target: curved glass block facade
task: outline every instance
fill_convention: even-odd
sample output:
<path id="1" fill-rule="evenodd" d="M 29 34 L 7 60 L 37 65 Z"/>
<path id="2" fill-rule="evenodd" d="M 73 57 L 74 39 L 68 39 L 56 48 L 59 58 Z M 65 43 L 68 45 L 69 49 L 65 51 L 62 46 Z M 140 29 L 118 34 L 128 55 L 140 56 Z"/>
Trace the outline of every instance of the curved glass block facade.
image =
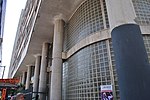
<path id="1" fill-rule="evenodd" d="M 133 3 L 137 17 L 136 21 L 138 24 L 145 25 L 150 24 L 150 0 L 132 0 L 133 2 Z"/>
<path id="2" fill-rule="evenodd" d="M 109 59 L 107 45 L 106 41 L 103 41 L 96 43 L 86 47 L 81 50 L 71 57 L 65 62 L 64 61 L 63 72 L 63 94 L 63 100 L 86 100 L 91 99 L 98 100 L 100 97 L 100 86 L 103 85 L 111 85 L 111 75 L 109 63 Z"/>
<path id="3" fill-rule="evenodd" d="M 65 61 L 64 60 L 63 67 L 63 73 L 62 92 L 63 100 L 100 100 L 101 96 L 100 95 L 100 86 L 103 85 L 113 85 L 113 93 L 116 99 L 120 100 L 119 91 L 118 80 L 115 65 L 114 53 L 113 50 L 112 43 L 111 39 L 107 39 L 89 45 L 81 49 L 74 54 Z M 109 24 L 106 5 L 104 0 L 85 0 L 87 1 L 83 2 L 73 15 L 68 22 L 65 27 L 64 51 L 66 52 L 83 39 L 84 39 L 89 36 L 106 28 L 109 28 Z M 137 15 L 137 17 L 136 21 L 141 25 L 148 25 L 150 21 L 150 1 L 148 0 L 142 0 L 144 1 L 137 0 L 133 0 L 133 4 Z M 149 48 L 150 42 L 150 36 L 146 35 L 143 36 L 146 48 L 150 59 L 150 52 Z"/>
<path id="4" fill-rule="evenodd" d="M 120 100 L 119 90 L 118 79 L 116 70 L 115 65 L 116 67 L 115 61 L 115 57 L 112 45 L 112 41 L 110 38 L 109 43 L 110 51 L 111 59 L 111 63 L 113 76 L 112 76 L 114 80 L 114 89 L 117 100 Z"/>
<path id="5" fill-rule="evenodd" d="M 109 40 L 103 40 L 105 41 L 100 41 L 96 43 L 90 45 L 83 48 L 77 52 L 69 58 L 63 63 L 63 73 L 62 92 L 63 100 L 98 100 L 101 98 L 100 95 L 100 86 L 103 85 L 110 85 L 112 84 L 114 79 L 113 74 L 111 63 L 110 64 L 111 59 L 110 55 Z M 65 36 L 64 51 L 67 51 L 76 44 L 83 39 L 89 36 L 106 28 L 109 28 L 109 25 L 107 11 L 106 7 L 105 0 L 85 0 L 87 1 L 83 2 L 73 15 L 67 24 L 65 28 Z"/>
<path id="6" fill-rule="evenodd" d="M 104 21 L 102 20 L 106 20 L 106 23 L 105 23 L 109 28 L 108 19 L 106 8 L 106 5 L 104 0 L 101 0 L 102 1 L 104 2 L 100 2 L 100 0 L 92 0 L 86 0 L 76 11 L 73 15 L 69 21 L 66 26 L 65 39 L 65 46 L 64 51 L 66 51 L 68 50 L 81 40 L 86 37 L 94 33 L 103 29 L 104 29 Z M 104 15 L 101 13 L 104 12 Z M 102 9 L 103 8 L 105 9 Z"/>

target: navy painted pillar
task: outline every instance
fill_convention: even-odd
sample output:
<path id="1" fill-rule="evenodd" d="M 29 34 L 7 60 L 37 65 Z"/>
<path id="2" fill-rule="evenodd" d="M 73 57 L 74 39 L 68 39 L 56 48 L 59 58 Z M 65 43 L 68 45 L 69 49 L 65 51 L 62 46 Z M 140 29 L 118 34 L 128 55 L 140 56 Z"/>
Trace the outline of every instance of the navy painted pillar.
<path id="1" fill-rule="evenodd" d="M 112 39 L 113 49 L 115 54 L 116 66 L 118 77 L 118 81 L 119 85 L 120 93 L 121 100 L 150 100 L 150 68 L 146 51 L 141 33 L 140 27 L 138 25 L 134 24 L 124 24 L 113 29 L 111 35 L 112 35 Z"/>

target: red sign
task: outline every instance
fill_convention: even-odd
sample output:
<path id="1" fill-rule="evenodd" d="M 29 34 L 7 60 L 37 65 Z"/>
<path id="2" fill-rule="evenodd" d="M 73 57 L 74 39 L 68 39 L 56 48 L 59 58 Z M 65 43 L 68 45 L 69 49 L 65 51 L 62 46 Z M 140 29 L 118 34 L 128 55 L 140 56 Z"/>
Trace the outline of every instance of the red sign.
<path id="1" fill-rule="evenodd" d="M 6 89 L 2 89 L 2 96 L 1 100 L 5 100 L 6 94 Z"/>
<path id="2" fill-rule="evenodd" d="M 8 83 L 15 84 L 19 83 L 19 79 L 0 79 L 0 83 Z"/>

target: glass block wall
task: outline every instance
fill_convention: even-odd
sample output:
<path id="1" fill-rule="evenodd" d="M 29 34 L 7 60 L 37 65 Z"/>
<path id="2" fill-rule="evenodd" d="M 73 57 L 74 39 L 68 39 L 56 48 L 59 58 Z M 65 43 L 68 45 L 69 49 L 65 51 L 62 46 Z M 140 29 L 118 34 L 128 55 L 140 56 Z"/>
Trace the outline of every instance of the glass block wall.
<path id="1" fill-rule="evenodd" d="M 105 0 L 86 0 L 76 11 L 73 15 L 69 21 L 66 25 L 65 32 L 66 30 L 65 35 L 65 42 L 64 51 L 66 51 L 68 50 L 81 40 L 84 38 L 101 30 L 104 29 L 104 25 L 103 20 L 106 20 L 106 24 L 108 28 L 109 26 L 108 18 L 107 14 Z M 105 17 L 102 16 L 102 11 L 103 11 L 105 15 L 104 15 Z M 105 9 L 101 9 L 101 6 L 105 7 L 103 8 Z M 101 1 L 103 2 L 100 2 Z"/>
<path id="2" fill-rule="evenodd" d="M 113 87 L 115 94 L 117 100 L 120 100 L 119 91 L 118 80 L 115 65 L 114 53 L 113 50 L 112 43 L 111 39 L 107 39 L 87 46 L 78 51 L 64 62 L 63 65 L 63 69 L 62 74 L 63 72 L 62 83 L 62 94 L 63 100 L 100 100 L 100 85 L 108 85 L 113 84 Z M 76 11 L 65 26 L 64 49 L 63 51 L 66 52 L 72 47 L 76 44 L 83 39 L 104 29 L 104 27 L 109 28 L 109 25 L 107 11 L 105 0 L 86 0 L 86 1 L 81 4 L 81 5 Z M 132 0 L 137 16 L 137 17 L 136 21 L 141 25 L 148 25 L 150 21 L 150 0 Z M 148 54 L 148 55 L 150 55 L 150 36 L 148 35 L 144 35 L 143 37 Z M 104 12 L 104 16 L 103 14 L 102 12 Z M 150 60 L 150 56 L 149 56 L 149 60 Z"/>
<path id="3" fill-rule="evenodd" d="M 113 76 L 112 76 L 114 79 L 114 89 L 116 93 L 116 96 L 117 100 L 120 100 L 119 90 L 118 79 L 116 70 L 115 65 L 116 67 L 115 61 L 115 57 L 112 44 L 112 40 L 110 38 L 109 43 L 111 56 L 111 60 L 112 66 Z"/>
<path id="4" fill-rule="evenodd" d="M 145 25 L 149 24 L 150 26 L 150 0 L 132 0 L 133 4 L 137 17 L 136 22 L 141 25 Z"/>
<path id="5" fill-rule="evenodd" d="M 63 65 L 62 94 L 63 100 L 99 100 L 100 98 L 100 86 L 103 85 L 111 85 L 114 77 L 112 77 L 111 70 L 110 62 L 111 60 L 109 54 L 110 48 L 108 48 L 109 43 L 108 40 L 103 40 L 105 41 L 100 41 L 98 42 L 85 47 L 80 50 L 73 55 L 64 62 Z M 83 39 L 104 29 L 105 28 L 109 28 L 109 25 L 107 12 L 105 0 L 85 0 L 81 5 L 76 11 L 65 26 L 64 49 L 63 51 L 66 52 L 72 47 L 76 44 Z"/>
<path id="6" fill-rule="evenodd" d="M 95 43 L 84 48 L 75 54 L 66 61 L 64 62 L 63 67 L 63 100 L 99 100 L 100 98 L 100 85 L 111 85 L 111 75 L 109 63 L 108 49 L 107 48 L 106 40 L 96 43 Z"/>

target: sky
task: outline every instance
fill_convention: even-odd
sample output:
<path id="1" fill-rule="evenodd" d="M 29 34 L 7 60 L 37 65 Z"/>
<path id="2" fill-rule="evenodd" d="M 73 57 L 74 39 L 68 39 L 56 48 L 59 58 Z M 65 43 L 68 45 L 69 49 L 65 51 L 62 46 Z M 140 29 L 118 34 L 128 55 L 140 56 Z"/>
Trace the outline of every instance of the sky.
<path id="1" fill-rule="evenodd" d="M 25 6 L 25 4 L 27 0 L 7 0 L 6 9 L 5 21 L 4 30 L 3 44 L 2 51 L 2 66 L 6 66 L 5 75 L 4 73 L 4 78 L 7 78 L 8 74 L 8 70 L 10 65 L 10 61 L 12 53 L 14 42 L 16 34 L 18 24 L 22 8 L 23 10 Z M 0 68 L 0 79 L 2 75 L 3 68 Z"/>

